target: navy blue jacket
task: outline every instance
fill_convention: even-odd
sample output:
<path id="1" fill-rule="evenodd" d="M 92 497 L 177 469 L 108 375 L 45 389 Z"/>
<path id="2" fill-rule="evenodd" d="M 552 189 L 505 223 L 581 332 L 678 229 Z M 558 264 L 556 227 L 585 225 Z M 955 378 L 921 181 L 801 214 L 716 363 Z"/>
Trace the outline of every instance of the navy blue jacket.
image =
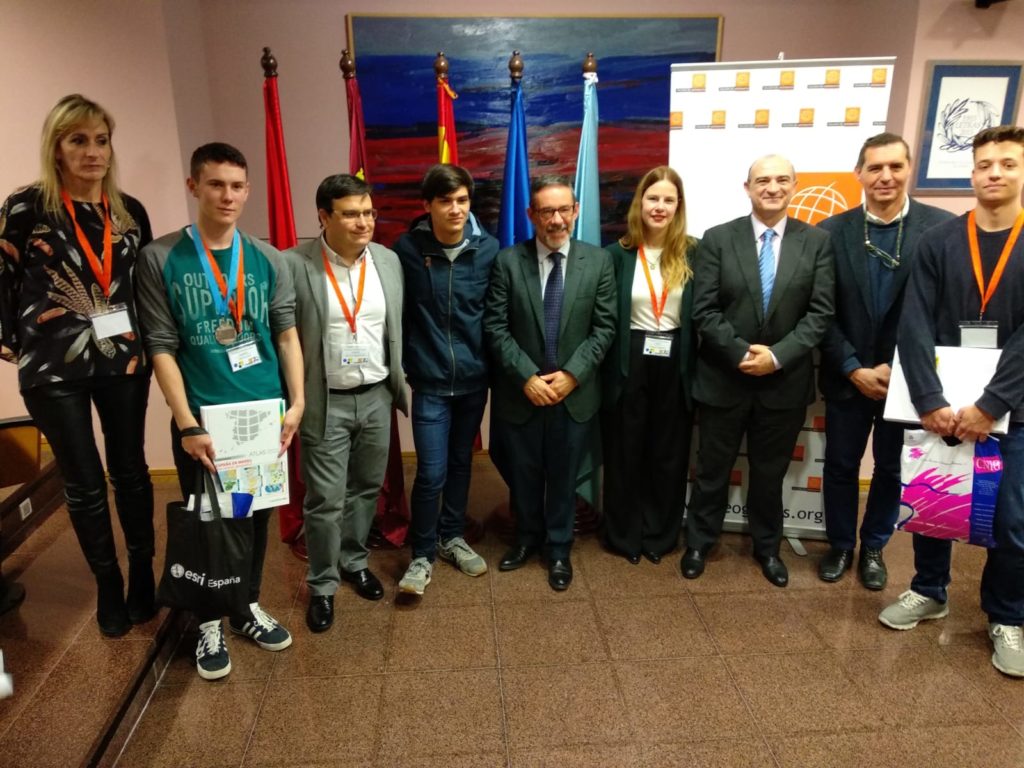
<path id="1" fill-rule="evenodd" d="M 405 296 L 403 316 L 403 366 L 412 389 L 425 394 L 451 396 L 480 391 L 488 387 L 488 368 L 483 339 L 483 311 L 492 267 L 499 248 L 498 241 L 484 230 L 474 216 L 470 213 L 464 230 L 469 243 L 454 261 L 450 261 L 432 231 L 429 216 L 418 217 L 394 245 L 402 266 L 405 280 Z"/>

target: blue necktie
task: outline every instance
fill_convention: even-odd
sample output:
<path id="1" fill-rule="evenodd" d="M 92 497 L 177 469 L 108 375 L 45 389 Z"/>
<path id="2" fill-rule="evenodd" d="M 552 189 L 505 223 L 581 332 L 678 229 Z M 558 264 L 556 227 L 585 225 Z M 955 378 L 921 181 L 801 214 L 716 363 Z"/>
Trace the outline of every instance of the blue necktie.
<path id="1" fill-rule="evenodd" d="M 546 282 L 543 301 L 544 307 L 545 352 L 544 367 L 544 373 L 550 373 L 558 370 L 557 353 L 560 319 L 564 286 L 561 262 L 563 254 L 559 252 L 553 252 L 547 256 L 553 265 Z"/>
<path id="2" fill-rule="evenodd" d="M 773 229 L 767 229 L 762 236 L 762 243 L 759 255 L 759 271 L 762 290 L 763 312 L 766 316 L 770 301 L 775 273 L 775 261 L 772 243 L 773 239 L 776 234 Z"/>

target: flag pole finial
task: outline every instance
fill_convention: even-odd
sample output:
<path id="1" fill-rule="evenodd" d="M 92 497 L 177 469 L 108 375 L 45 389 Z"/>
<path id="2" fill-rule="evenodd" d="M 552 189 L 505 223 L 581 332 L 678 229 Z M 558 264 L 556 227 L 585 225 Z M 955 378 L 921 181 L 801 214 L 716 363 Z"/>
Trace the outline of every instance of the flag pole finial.
<path id="1" fill-rule="evenodd" d="M 277 67 L 278 69 L 278 64 L 269 47 L 264 47 L 261 59 L 261 64 L 266 78 L 276 77 L 278 76 Z"/>
<path id="2" fill-rule="evenodd" d="M 588 52 L 582 66 L 582 72 L 585 74 L 597 72 L 597 61 L 592 52 Z"/>
<path id="3" fill-rule="evenodd" d="M 433 63 L 433 67 L 437 77 L 443 80 L 448 80 L 449 63 L 443 51 L 439 51 Z"/>
<path id="4" fill-rule="evenodd" d="M 518 50 L 514 50 L 509 60 L 508 64 L 511 80 L 515 83 L 521 81 L 524 69 L 524 62 Z"/>
<path id="5" fill-rule="evenodd" d="M 354 59 L 350 53 L 348 48 L 342 50 L 339 62 L 339 68 L 342 72 L 345 80 L 347 80 L 355 77 L 356 68 Z"/>

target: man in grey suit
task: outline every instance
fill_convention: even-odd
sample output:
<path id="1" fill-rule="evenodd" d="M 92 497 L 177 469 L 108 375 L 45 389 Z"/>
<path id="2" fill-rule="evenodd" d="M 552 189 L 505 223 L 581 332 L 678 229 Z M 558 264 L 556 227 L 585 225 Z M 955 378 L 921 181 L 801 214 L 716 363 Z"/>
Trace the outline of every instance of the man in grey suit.
<path id="1" fill-rule="evenodd" d="M 499 571 L 520 569 L 542 546 L 546 547 L 549 586 L 558 591 L 567 589 L 573 577 L 570 556 L 573 535 L 576 477 L 588 441 L 590 424 L 600 405 L 599 366 L 615 335 L 617 309 L 613 267 L 607 252 L 570 238 L 579 207 L 569 182 L 557 177 L 540 177 L 532 183 L 528 214 L 536 230 L 535 239 L 500 251 L 493 267 L 484 316 L 484 332 L 493 360 L 491 453 L 508 486 L 517 526 L 517 544 L 500 560 Z"/>
<path id="2" fill-rule="evenodd" d="M 903 426 L 882 419 L 904 293 L 919 236 L 931 227 L 955 217 L 951 213 L 910 199 L 905 189 L 912 169 L 909 147 L 899 135 L 884 133 L 866 139 L 854 168 L 864 190 L 864 204 L 824 220 L 819 226 L 831 234 L 836 274 L 836 315 L 821 345 L 820 387 L 826 402 L 826 443 L 823 484 L 826 530 L 831 548 L 818 566 L 821 580 L 837 582 L 851 565 L 858 532 L 859 470 L 870 433 L 875 467 L 860 532 L 859 579 L 866 588 L 879 591 L 887 585 L 887 570 L 881 553 L 892 533 L 898 516 L 900 492 L 900 455 L 903 444 Z"/>
<path id="3" fill-rule="evenodd" d="M 744 186 L 752 203 L 752 214 L 707 230 L 695 257 L 694 320 L 701 340 L 693 395 L 698 404 L 700 431 L 696 476 L 687 515 L 687 548 L 680 563 L 684 577 L 694 579 L 703 574 L 707 552 L 718 540 L 724 520 L 731 471 L 745 433 L 749 468 L 747 508 L 754 553 L 765 577 L 776 586 L 788 585 L 788 572 L 779 555 L 783 523 L 782 485 L 807 408 L 815 398 L 812 351 L 819 343 L 833 314 L 834 267 L 828 234 L 786 214 L 797 183 L 793 165 L 783 157 L 771 154 L 753 163 Z"/>
<path id="4" fill-rule="evenodd" d="M 312 632 L 329 630 L 334 618 L 333 598 L 341 580 L 351 582 L 362 597 L 376 600 L 383 596 L 383 586 L 368 568 L 367 540 L 388 458 L 392 405 L 407 412 L 406 394 L 401 364 L 401 310 L 404 292 L 400 265 L 394 252 L 371 241 L 376 217 L 367 183 L 356 177 L 342 173 L 324 179 L 315 194 L 322 235 L 285 253 L 296 289 L 296 319 L 304 355 L 306 410 L 300 429 L 303 475 L 307 490 L 303 507 L 309 562 L 307 581 L 311 595 L 306 618 Z"/>

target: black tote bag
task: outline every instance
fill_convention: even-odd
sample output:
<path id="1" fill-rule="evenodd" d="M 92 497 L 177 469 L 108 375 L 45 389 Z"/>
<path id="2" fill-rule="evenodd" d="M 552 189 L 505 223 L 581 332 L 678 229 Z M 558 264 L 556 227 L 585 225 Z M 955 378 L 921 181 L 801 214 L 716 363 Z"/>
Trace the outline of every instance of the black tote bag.
<path id="1" fill-rule="evenodd" d="M 201 616 L 240 616 L 248 612 L 253 542 L 252 518 L 222 519 L 214 477 L 204 467 L 196 473 L 195 510 L 188 510 L 186 501 L 171 502 L 166 506 L 167 524 L 166 556 L 157 596 L 161 604 L 190 611 Z M 213 519 L 205 522 L 200 516 L 204 486 L 212 507 Z"/>

